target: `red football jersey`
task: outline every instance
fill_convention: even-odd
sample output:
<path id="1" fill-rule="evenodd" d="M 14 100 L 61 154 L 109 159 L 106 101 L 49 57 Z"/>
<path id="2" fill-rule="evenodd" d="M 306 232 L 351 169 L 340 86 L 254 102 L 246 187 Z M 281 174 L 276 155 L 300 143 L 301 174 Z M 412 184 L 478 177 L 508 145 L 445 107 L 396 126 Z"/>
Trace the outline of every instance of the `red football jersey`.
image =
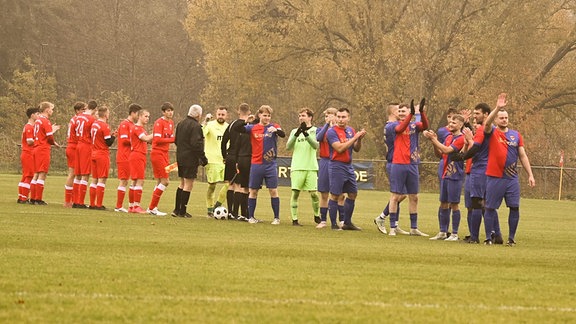
<path id="1" fill-rule="evenodd" d="M 27 152 L 32 153 L 34 144 L 30 145 L 28 144 L 28 140 L 34 140 L 34 124 L 26 123 L 23 129 L 21 146 L 23 152 Z"/>
<path id="2" fill-rule="evenodd" d="M 159 150 L 167 152 L 169 148 L 170 143 L 174 143 L 174 120 L 169 120 L 162 118 L 160 118 L 155 121 L 153 131 L 152 150 Z"/>
<path id="3" fill-rule="evenodd" d="M 138 125 L 134 125 L 134 127 L 131 134 L 130 139 L 132 150 L 132 152 L 138 152 L 143 154 L 147 154 L 147 149 L 148 143 L 140 139 L 142 136 L 146 136 L 147 134 L 143 126 Z"/>
<path id="4" fill-rule="evenodd" d="M 111 134 L 110 129 L 107 123 L 100 120 L 96 120 L 92 125 L 91 129 L 92 145 L 93 145 L 92 150 L 92 157 L 102 154 L 109 154 L 109 148 L 105 141 L 110 138 L 111 138 Z"/>
<path id="5" fill-rule="evenodd" d="M 118 133 L 116 162 L 127 162 L 129 158 L 131 151 L 131 147 L 130 138 L 132 130 L 134 127 L 134 123 L 128 119 L 124 119 L 120 124 L 118 129 Z"/>

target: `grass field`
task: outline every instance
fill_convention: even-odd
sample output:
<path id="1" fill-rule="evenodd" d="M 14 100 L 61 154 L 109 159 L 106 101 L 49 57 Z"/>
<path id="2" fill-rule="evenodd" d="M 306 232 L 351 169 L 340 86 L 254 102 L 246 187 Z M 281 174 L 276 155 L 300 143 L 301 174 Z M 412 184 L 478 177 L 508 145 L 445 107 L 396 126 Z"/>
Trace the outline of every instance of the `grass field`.
<path id="1" fill-rule="evenodd" d="M 188 210 L 195 216 L 191 219 L 129 215 L 110 212 L 68 209 L 62 207 L 64 177 L 48 177 L 44 196 L 49 206 L 16 205 L 18 176 L 3 174 L 0 178 L 0 277 L 0 323 L 43 322 L 75 323 L 98 322 L 177 322 L 222 323 L 320 322 L 324 323 L 441 322 L 485 323 L 490 322 L 576 322 L 576 241 L 571 234 L 576 227 L 575 202 L 569 201 L 522 200 L 521 219 L 515 247 L 471 245 L 454 242 L 434 242 L 422 237 L 391 237 L 380 234 L 372 222 L 383 206 L 389 194 L 375 191 L 360 191 L 355 210 L 355 223 L 365 229 L 361 233 L 314 229 L 308 197 L 301 196 L 301 228 L 292 227 L 289 214 L 289 190 L 281 188 L 281 225 L 272 227 L 268 192 L 260 192 L 257 214 L 266 223 L 254 224 L 209 219 L 204 216 L 205 183 L 196 183 Z M 437 233 L 437 194 L 421 194 L 420 229 L 430 234 Z M 159 210 L 172 211 L 175 187 L 173 182 L 161 202 Z M 117 180 L 110 179 L 104 204 L 113 208 Z M 144 187 L 144 202 L 148 203 L 153 183 L 148 180 Z M 406 209 L 400 217 L 402 228 L 410 227 Z M 502 229 L 507 232 L 507 210 L 502 210 Z M 466 234 L 466 222 L 463 216 L 461 235 Z"/>

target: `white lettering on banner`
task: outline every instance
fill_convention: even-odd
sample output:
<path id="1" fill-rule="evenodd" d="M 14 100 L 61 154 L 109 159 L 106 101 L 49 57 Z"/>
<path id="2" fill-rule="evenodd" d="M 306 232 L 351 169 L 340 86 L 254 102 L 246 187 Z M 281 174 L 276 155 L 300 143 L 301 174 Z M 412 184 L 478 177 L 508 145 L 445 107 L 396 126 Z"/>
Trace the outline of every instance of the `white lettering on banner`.
<path id="1" fill-rule="evenodd" d="M 361 182 L 367 182 L 368 180 L 368 175 L 367 171 L 354 171 L 356 177 L 356 181 Z"/>
<path id="2" fill-rule="evenodd" d="M 290 167 L 286 167 L 280 166 L 278 169 L 278 177 L 281 178 L 289 178 L 288 173 L 290 169 Z"/>

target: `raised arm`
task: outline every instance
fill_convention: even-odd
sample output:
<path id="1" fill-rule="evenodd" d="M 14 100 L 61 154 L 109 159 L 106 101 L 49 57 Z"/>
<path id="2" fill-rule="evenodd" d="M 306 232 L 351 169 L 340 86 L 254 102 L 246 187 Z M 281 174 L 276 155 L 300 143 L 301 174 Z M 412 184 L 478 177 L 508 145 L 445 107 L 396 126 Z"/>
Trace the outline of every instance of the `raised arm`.
<path id="1" fill-rule="evenodd" d="M 507 102 L 506 101 L 506 93 L 500 93 L 498 97 L 496 107 L 493 109 L 484 122 L 484 132 L 489 135 L 492 131 L 492 125 L 497 116 L 498 112 L 501 108 L 506 106 Z"/>

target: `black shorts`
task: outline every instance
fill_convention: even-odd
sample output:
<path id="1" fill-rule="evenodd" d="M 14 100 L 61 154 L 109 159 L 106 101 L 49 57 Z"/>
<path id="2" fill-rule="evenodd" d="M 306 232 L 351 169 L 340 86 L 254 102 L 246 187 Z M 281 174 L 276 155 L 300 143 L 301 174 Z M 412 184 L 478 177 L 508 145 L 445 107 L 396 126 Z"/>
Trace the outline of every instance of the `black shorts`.
<path id="1" fill-rule="evenodd" d="M 226 160 L 225 165 L 225 169 L 224 180 L 230 182 L 236 174 L 237 171 L 236 166 L 236 161 L 234 157 L 227 157 Z"/>
<path id="2" fill-rule="evenodd" d="M 199 165 L 199 163 L 198 159 L 191 159 L 194 161 L 188 161 L 187 160 L 188 164 L 180 165 L 182 164 L 178 163 L 178 175 L 180 178 L 191 179 L 196 179 Z"/>
<path id="3" fill-rule="evenodd" d="M 249 186 L 249 180 L 251 163 L 251 159 L 250 155 L 245 157 L 238 157 L 237 163 L 239 172 L 234 182 L 240 184 L 240 186 L 244 188 L 248 188 Z"/>

